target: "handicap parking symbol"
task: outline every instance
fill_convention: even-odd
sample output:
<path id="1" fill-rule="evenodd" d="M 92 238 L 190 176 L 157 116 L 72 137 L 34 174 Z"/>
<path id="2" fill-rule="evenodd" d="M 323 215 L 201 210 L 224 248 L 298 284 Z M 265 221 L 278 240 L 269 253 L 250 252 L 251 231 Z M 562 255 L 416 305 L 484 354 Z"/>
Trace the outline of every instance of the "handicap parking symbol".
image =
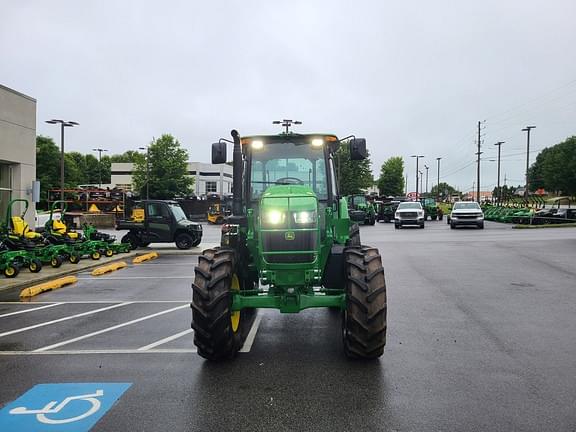
<path id="1" fill-rule="evenodd" d="M 131 383 L 63 383 L 59 384 L 40 384 L 35 386 L 20 397 L 7 405 L 0 410 L 0 432 L 26 432 L 31 431 L 38 432 L 51 431 L 65 432 L 69 431 L 78 432 L 89 431 L 96 423 L 114 404 L 131 385 Z"/>

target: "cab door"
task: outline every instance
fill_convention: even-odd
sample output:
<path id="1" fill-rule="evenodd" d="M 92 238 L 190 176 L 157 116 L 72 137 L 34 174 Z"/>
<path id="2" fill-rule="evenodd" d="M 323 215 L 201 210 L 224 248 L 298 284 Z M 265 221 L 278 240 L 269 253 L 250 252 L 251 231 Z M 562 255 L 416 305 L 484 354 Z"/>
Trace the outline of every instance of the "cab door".
<path id="1" fill-rule="evenodd" d="M 173 215 L 168 207 L 165 203 L 157 202 L 146 203 L 146 226 L 145 241 L 150 242 L 172 242 L 172 228 L 174 225 Z"/>

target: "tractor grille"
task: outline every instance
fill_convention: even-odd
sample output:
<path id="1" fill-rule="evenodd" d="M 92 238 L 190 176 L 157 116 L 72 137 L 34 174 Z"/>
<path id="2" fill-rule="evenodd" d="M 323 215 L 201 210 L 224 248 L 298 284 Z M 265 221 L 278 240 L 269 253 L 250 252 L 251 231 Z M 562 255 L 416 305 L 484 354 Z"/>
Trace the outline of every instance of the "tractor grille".
<path id="1" fill-rule="evenodd" d="M 270 263 L 305 263 L 314 261 L 315 257 L 315 253 L 317 246 L 317 233 L 314 229 L 313 231 L 290 231 L 291 235 L 287 235 L 287 231 L 262 232 L 262 237 L 263 251 L 265 256 L 265 260 Z M 271 254 L 268 252 L 286 252 L 282 254 Z M 308 252 L 310 253 L 289 253 L 294 251 Z M 292 238 L 293 234 L 293 241 L 286 238 Z"/>

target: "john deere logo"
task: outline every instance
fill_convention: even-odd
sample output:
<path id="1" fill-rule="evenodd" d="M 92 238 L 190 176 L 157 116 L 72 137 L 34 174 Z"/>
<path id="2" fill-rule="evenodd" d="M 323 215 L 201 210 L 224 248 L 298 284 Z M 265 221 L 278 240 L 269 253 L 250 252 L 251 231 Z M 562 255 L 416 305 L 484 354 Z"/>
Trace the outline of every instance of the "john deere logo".
<path id="1" fill-rule="evenodd" d="M 291 231 L 287 231 L 285 234 L 285 240 L 290 241 L 294 240 L 295 238 L 295 233 Z"/>

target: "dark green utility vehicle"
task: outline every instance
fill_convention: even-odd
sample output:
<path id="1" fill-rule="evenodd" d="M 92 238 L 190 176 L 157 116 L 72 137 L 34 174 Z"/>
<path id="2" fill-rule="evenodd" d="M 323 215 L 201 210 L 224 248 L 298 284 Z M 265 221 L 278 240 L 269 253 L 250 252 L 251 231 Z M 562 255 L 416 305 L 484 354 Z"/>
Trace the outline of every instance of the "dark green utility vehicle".
<path id="1" fill-rule="evenodd" d="M 343 324 L 332 331 L 342 331 L 344 352 L 351 358 L 373 359 L 382 355 L 386 338 L 386 287 L 381 258 L 376 248 L 361 245 L 358 226 L 349 219 L 347 200 L 339 195 L 334 167 L 334 154 L 342 143 L 336 136 L 329 134 L 299 134 L 288 132 L 288 126 L 286 132 L 278 135 L 241 136 L 233 129 L 233 212 L 223 223 L 221 247 L 206 250 L 199 257 L 192 286 L 193 296 L 192 300 L 194 339 L 200 355 L 210 360 L 233 358 L 241 347 L 255 308 L 272 308 L 284 313 L 296 313 L 311 307 L 340 309 Z M 366 158 L 365 139 L 353 138 L 348 141 L 352 160 Z M 226 140 L 212 145 L 212 163 L 226 163 Z"/>
<path id="2" fill-rule="evenodd" d="M 174 242 L 179 249 L 189 249 L 200 244 L 202 237 L 202 225 L 189 220 L 178 202 L 166 200 L 144 200 L 136 203 L 136 207 L 133 211 L 133 215 L 138 215 L 130 219 L 116 221 L 116 230 L 130 230 L 127 234 L 122 237 L 121 242 L 130 244 L 132 248 L 145 247 L 152 243 L 169 243 Z"/>

